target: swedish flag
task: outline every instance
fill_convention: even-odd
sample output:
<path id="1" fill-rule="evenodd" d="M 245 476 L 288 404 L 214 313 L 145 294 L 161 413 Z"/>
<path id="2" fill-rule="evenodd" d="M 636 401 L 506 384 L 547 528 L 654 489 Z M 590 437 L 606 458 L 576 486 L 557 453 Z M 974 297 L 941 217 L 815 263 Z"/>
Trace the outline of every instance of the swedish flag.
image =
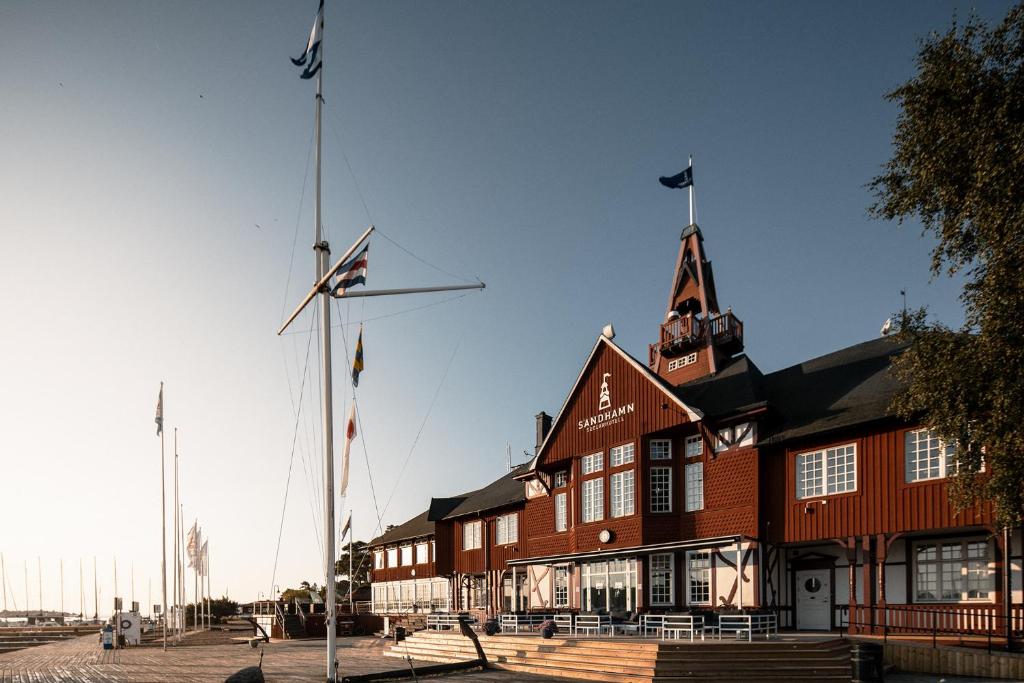
<path id="1" fill-rule="evenodd" d="M 353 386 L 357 388 L 359 380 L 359 376 L 364 368 L 362 332 L 362 327 L 361 325 L 355 351 L 352 373 Z"/>

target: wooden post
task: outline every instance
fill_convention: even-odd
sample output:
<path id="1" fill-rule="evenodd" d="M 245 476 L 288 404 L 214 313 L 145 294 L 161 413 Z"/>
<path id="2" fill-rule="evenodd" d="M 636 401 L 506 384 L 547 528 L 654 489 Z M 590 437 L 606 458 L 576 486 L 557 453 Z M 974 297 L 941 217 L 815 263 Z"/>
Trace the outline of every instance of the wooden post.
<path id="1" fill-rule="evenodd" d="M 862 567 L 862 577 L 864 614 L 866 619 L 869 623 L 869 632 L 873 633 L 875 624 L 874 612 L 873 608 L 874 602 L 874 596 L 873 583 L 871 579 L 872 564 L 871 557 L 871 539 L 869 535 L 862 535 L 861 544 L 864 554 L 864 561 Z"/>

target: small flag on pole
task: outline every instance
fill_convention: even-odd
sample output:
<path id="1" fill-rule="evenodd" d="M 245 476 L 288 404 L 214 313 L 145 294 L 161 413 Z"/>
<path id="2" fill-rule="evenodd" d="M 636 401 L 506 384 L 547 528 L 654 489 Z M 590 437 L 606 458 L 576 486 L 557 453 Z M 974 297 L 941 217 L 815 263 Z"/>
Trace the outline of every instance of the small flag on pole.
<path id="1" fill-rule="evenodd" d="M 343 542 L 351 527 L 352 515 L 351 509 L 346 515 L 345 520 L 341 528 L 340 535 L 339 539 Z"/>
<path id="2" fill-rule="evenodd" d="M 189 560 L 188 567 L 197 567 L 197 553 L 199 541 L 199 533 L 196 521 L 193 526 L 188 533 L 186 543 L 186 549 Z"/>
<path id="3" fill-rule="evenodd" d="M 358 284 L 365 284 L 367 275 L 368 255 L 368 243 L 362 250 L 345 263 L 340 266 L 335 275 L 335 285 L 331 293 L 336 297 L 343 296 L 346 289 Z"/>
<path id="4" fill-rule="evenodd" d="M 364 366 L 363 345 L 363 341 L 362 337 L 363 333 L 362 325 L 361 324 L 356 346 L 352 371 L 352 381 L 354 387 L 358 387 L 360 373 L 364 370 Z"/>
<path id="5" fill-rule="evenodd" d="M 664 186 L 671 189 L 682 189 L 693 185 L 693 175 L 692 166 L 685 168 L 682 172 L 670 177 L 659 177 L 659 182 Z"/>
<path id="6" fill-rule="evenodd" d="M 199 573 L 202 576 L 208 576 L 208 545 L 206 540 L 202 544 L 198 559 Z"/>
<path id="7" fill-rule="evenodd" d="M 304 52 L 300 57 L 291 59 L 294 65 L 306 67 L 301 75 L 301 79 L 311 79 L 320 69 L 322 65 L 321 45 L 323 32 L 323 22 L 324 2 L 320 0 L 319 8 Z"/>
<path id="8" fill-rule="evenodd" d="M 156 411 L 155 421 L 157 426 L 157 435 L 161 435 L 163 428 L 163 381 L 161 383 Z"/>
<path id="9" fill-rule="evenodd" d="M 346 494 L 349 476 L 350 448 L 353 440 L 357 433 L 356 424 L 356 405 L 353 400 L 350 410 L 346 426 L 344 446 L 342 456 L 340 485 L 339 488 L 339 496 L 345 496 Z"/>

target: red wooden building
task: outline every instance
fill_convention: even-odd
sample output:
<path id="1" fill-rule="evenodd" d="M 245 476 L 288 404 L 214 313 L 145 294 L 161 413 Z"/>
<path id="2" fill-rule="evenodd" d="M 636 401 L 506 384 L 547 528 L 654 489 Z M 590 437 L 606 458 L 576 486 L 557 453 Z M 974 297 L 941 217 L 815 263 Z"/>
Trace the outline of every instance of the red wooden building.
<path id="1" fill-rule="evenodd" d="M 610 333 L 598 337 L 556 418 L 537 415 L 538 444 L 533 461 L 477 492 L 433 501 L 430 510 L 372 542 L 380 559 L 374 571 L 375 601 L 379 587 L 411 579 L 402 561 L 402 546 L 431 540 L 437 547 L 421 570 L 448 582 L 448 609 L 606 610 L 611 613 L 733 607 L 777 610 L 782 624 L 802 629 L 831 629 L 852 622 L 902 628 L 926 626 L 941 611 L 955 627 L 1002 628 L 1011 615 L 1021 629 L 1021 530 L 996 530 L 988 504 L 956 514 L 948 502 L 946 477 L 955 470 L 955 448 L 940 442 L 926 425 L 905 423 L 890 413 L 889 404 L 898 387 L 888 369 L 901 348 L 882 337 L 766 375 L 744 353 L 744 325 L 729 309 L 721 310 L 700 230 L 693 224 L 682 231 L 666 312 L 644 364 L 615 344 Z"/>

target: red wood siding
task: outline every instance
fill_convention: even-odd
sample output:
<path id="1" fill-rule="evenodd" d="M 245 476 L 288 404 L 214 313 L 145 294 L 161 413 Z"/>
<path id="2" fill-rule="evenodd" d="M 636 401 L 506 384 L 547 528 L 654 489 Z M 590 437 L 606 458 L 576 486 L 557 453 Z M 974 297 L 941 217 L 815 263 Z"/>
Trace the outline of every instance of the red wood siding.
<path id="1" fill-rule="evenodd" d="M 863 429 L 817 441 L 806 441 L 766 455 L 766 466 L 773 474 L 765 479 L 767 489 L 763 495 L 783 502 L 765 505 L 767 520 L 772 522 L 766 535 L 776 541 L 797 542 L 884 533 L 891 533 L 992 524 L 991 504 L 985 503 L 956 514 L 949 502 L 946 479 L 905 483 L 904 434 L 913 427 L 889 425 Z M 851 443 L 856 444 L 857 491 L 807 499 L 796 499 L 796 458 L 798 454 Z"/>
<path id="2" fill-rule="evenodd" d="M 455 572 L 477 574 L 488 570 L 503 570 L 507 568 L 507 561 L 526 556 L 527 539 L 525 510 L 520 506 L 489 512 L 480 517 L 470 517 L 438 523 L 438 527 L 444 526 L 451 529 L 454 561 L 453 568 Z M 495 544 L 496 532 L 496 519 L 501 516 L 514 513 L 518 515 L 518 540 L 514 543 L 499 545 Z M 481 548 L 472 550 L 463 550 L 463 525 L 482 520 L 484 525 L 481 530 Z M 490 553 L 489 567 L 485 560 L 485 550 Z"/>

